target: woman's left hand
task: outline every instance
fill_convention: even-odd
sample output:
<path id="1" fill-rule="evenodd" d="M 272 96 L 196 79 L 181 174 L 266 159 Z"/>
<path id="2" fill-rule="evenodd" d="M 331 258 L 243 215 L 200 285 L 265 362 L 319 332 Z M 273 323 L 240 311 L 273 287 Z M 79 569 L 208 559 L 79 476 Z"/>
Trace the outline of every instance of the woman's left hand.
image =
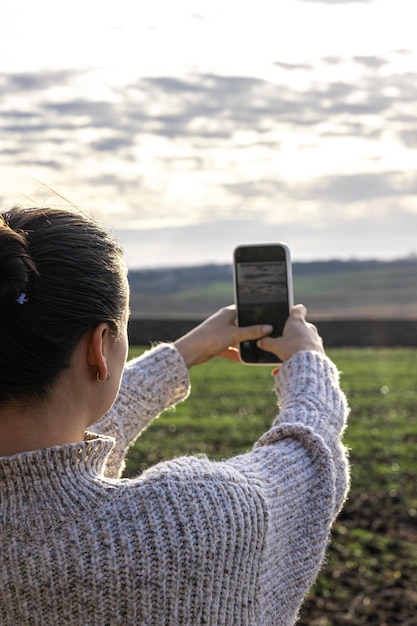
<path id="1" fill-rule="evenodd" d="M 236 345 L 243 341 L 259 339 L 271 333 L 273 329 L 271 325 L 257 325 L 242 327 L 236 326 L 236 317 L 235 306 L 232 305 L 221 309 L 188 333 L 173 343 L 183 357 L 188 368 L 205 362 L 216 356 L 223 356 L 238 361 L 239 359 Z"/>

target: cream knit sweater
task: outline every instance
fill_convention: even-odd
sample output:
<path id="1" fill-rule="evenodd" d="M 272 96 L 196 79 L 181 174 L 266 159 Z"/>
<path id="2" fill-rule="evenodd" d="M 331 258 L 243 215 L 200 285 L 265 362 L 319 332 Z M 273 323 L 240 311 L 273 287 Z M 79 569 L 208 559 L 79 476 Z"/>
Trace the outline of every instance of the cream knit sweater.
<path id="1" fill-rule="evenodd" d="M 302 600 L 317 575 L 328 542 L 331 525 L 345 498 L 348 481 L 346 455 L 340 440 L 347 412 L 345 399 L 339 388 L 337 370 L 325 356 L 309 352 L 296 353 L 283 367 L 276 379 L 281 401 L 281 413 L 251 452 L 222 462 L 212 462 L 203 457 L 184 457 L 152 467 L 135 480 L 119 479 L 126 449 L 157 414 L 186 397 L 189 388 L 188 373 L 181 357 L 172 345 L 162 344 L 126 366 L 120 394 L 111 410 L 87 433 L 84 442 L 0 458 L 0 626 L 179 626 L 194 625 L 263 626 L 293 625 Z"/>

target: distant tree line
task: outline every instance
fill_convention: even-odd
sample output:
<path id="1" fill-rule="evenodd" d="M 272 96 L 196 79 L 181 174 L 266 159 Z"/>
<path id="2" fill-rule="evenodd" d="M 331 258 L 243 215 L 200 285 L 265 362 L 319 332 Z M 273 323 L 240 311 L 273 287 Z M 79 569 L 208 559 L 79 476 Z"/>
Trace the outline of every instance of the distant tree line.
<path id="1" fill-rule="evenodd" d="M 133 269 L 129 271 L 129 280 L 132 291 L 138 289 L 145 295 L 156 294 L 163 292 L 167 294 L 177 292 L 186 288 L 193 289 L 202 284 L 213 282 L 222 282 L 231 280 L 233 272 L 231 264 L 205 264 L 205 265 L 185 267 L 172 267 L 148 269 Z M 411 255 L 406 258 L 388 261 L 374 260 L 337 260 L 298 262 L 293 262 L 293 274 L 295 279 L 304 276 L 322 274 L 332 274 L 341 272 L 345 273 L 375 268 L 383 269 L 388 268 L 405 269 L 415 265 L 417 271 L 417 256 Z"/>
<path id="2" fill-rule="evenodd" d="M 326 347 L 417 347 L 417 320 L 355 320 L 324 320 L 316 322 L 320 334 L 323 338 Z M 159 319 L 131 319 L 129 323 L 129 340 L 132 345 L 150 345 L 154 343 L 166 341 L 173 341 L 190 330 L 199 323 L 199 320 Z"/>

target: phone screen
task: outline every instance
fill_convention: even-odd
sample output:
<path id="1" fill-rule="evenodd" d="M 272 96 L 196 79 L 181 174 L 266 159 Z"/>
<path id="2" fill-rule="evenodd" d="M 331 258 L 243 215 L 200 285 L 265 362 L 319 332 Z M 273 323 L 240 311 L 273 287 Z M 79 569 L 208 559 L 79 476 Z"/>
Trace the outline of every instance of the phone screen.
<path id="1" fill-rule="evenodd" d="M 284 245 L 268 245 L 266 246 L 241 246 L 235 250 L 235 286 L 239 325 L 244 326 L 255 324 L 271 324 L 273 328 L 272 336 L 281 336 L 292 304 L 290 264 L 288 250 Z M 256 341 L 247 341 L 240 344 L 240 352 L 243 362 L 264 364 L 280 362 L 277 356 L 259 349 L 256 345 Z"/>

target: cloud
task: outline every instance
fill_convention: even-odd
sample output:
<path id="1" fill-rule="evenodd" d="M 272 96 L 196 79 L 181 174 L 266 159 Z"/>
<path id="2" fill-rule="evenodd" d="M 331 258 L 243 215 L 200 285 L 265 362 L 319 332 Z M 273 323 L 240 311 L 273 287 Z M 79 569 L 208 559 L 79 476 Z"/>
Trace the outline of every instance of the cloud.
<path id="1" fill-rule="evenodd" d="M 312 183 L 301 186 L 297 194 L 300 199 L 312 199 L 333 204 L 342 204 L 366 201 L 381 198 L 389 198 L 417 194 L 417 169 L 413 175 L 406 175 L 401 172 L 386 171 L 378 173 L 363 173 L 338 176 L 330 176 L 322 178 Z"/>
<path id="2" fill-rule="evenodd" d="M 99 139 L 90 143 L 90 146 L 93 151 L 105 152 L 109 152 L 113 153 L 121 150 L 127 147 L 131 147 L 134 143 L 134 138 L 125 136 L 110 136 Z"/>
<path id="3" fill-rule="evenodd" d="M 95 129 L 98 135 L 86 143 L 90 150 L 101 152 L 122 150 L 133 145 L 143 136 L 157 136 L 169 139 L 180 138 L 197 141 L 228 141 L 239 131 L 255 131 L 260 135 L 292 126 L 311 128 L 319 137 L 321 132 L 350 135 L 358 123 L 367 136 L 365 115 L 379 116 L 381 130 L 387 120 L 394 118 L 403 125 L 396 136 L 407 145 L 414 145 L 415 124 L 400 108 L 398 103 L 417 102 L 417 72 L 400 73 L 383 76 L 378 70 L 389 62 L 384 56 L 355 56 L 352 62 L 368 70 L 355 81 L 338 79 L 317 83 L 314 64 L 296 64 L 277 62 L 275 66 L 286 74 L 300 69 L 307 73 L 304 89 L 294 86 L 284 78 L 276 83 L 248 76 L 219 75 L 208 73 L 190 75 L 180 78 L 161 76 L 143 78 L 115 92 L 115 99 L 98 101 L 82 96 L 76 89 L 72 98 L 67 92 L 62 100 L 49 98 L 49 89 L 59 84 L 77 79 L 77 72 L 46 71 L 41 74 L 10 74 L 2 77 L 4 93 L 25 96 L 26 108 L 22 100 L 18 108 L 7 108 L 7 100 L 1 107 L 1 130 L 10 136 L 14 133 L 16 142 L 38 141 L 41 134 L 57 131 L 59 139 L 64 134 L 71 140 L 70 132 L 79 129 Z M 330 66 L 347 63 L 337 57 L 324 57 L 321 62 Z M 326 130 L 318 129 L 326 123 Z"/>
<path id="4" fill-rule="evenodd" d="M 325 176 L 309 181 L 295 183 L 290 183 L 278 177 L 269 179 L 263 179 L 252 181 L 245 181 L 224 185 L 225 190 L 243 200 L 253 198 L 272 198 L 280 195 L 290 197 L 296 200 L 313 200 L 332 205 L 349 204 L 382 198 L 393 198 L 417 194 L 417 169 L 413 172 L 406 173 L 399 171 L 364 172 L 352 174 Z"/>
<path id="5" fill-rule="evenodd" d="M 223 220 L 233 214 L 266 216 L 276 210 L 291 211 L 294 204 L 348 205 L 381 199 L 402 199 L 416 193 L 416 174 L 412 171 L 406 178 L 397 165 L 383 163 L 376 173 L 377 139 L 383 155 L 385 139 L 399 151 L 417 147 L 417 124 L 413 113 L 417 95 L 417 72 L 385 67 L 396 54 L 406 56 L 407 51 L 401 50 L 385 55 L 357 55 L 349 59 L 331 55 L 306 63 L 276 62 L 269 80 L 251 76 L 221 75 L 210 72 L 187 74 L 179 77 L 151 76 L 140 78 L 122 87 L 107 88 L 106 95 L 98 99 L 79 85 L 88 83 L 88 71 L 76 71 L 6 74 L 0 77 L 3 98 L 0 102 L 0 165 L 8 175 L 12 167 L 19 174 L 35 169 L 35 176 L 62 188 L 43 174 L 56 172 L 72 192 L 74 179 L 82 195 L 80 203 L 115 209 L 115 217 L 136 222 L 152 219 L 205 219 L 209 216 L 223 216 Z M 319 170 L 313 162 L 314 175 L 297 162 L 297 173 L 291 177 L 285 175 L 286 155 L 310 150 L 309 166 L 320 152 L 333 152 L 342 163 L 345 146 L 348 142 L 360 143 L 359 173 L 337 174 L 332 163 Z"/>
<path id="6" fill-rule="evenodd" d="M 293 71 L 297 71 L 301 70 L 306 71 L 310 71 L 314 69 L 314 64 L 312 63 L 292 63 L 279 61 L 275 61 L 273 65 L 278 68 L 285 70 Z"/>
<path id="7" fill-rule="evenodd" d="M 0 82 L 7 91 L 9 95 L 23 92 L 27 93 L 29 92 L 33 93 L 43 91 L 52 87 L 67 85 L 79 76 L 80 72 L 76 70 L 49 70 L 42 72 L 22 72 L 8 73 L 0 76 Z"/>
<path id="8" fill-rule="evenodd" d="M 374 71 L 361 77 L 355 82 L 336 80 L 318 85 L 312 76 L 312 82 L 303 91 L 284 84 L 277 85 L 264 80 L 247 77 L 219 76 L 208 74 L 193 76 L 181 81 L 177 93 L 171 80 L 163 77 L 148 79 L 131 88 L 149 93 L 152 101 L 158 102 L 159 107 L 163 109 L 165 101 L 171 110 L 154 114 L 151 107 L 145 108 L 146 112 L 143 116 L 144 130 L 171 137 L 226 138 L 238 130 L 249 130 L 255 128 L 262 133 L 281 124 L 299 126 L 315 126 L 331 120 L 336 127 L 339 117 L 360 119 L 369 114 L 383 116 L 395 113 L 397 102 L 417 100 L 417 72 L 387 76 L 381 76 L 377 70 L 388 62 L 383 56 L 355 57 L 354 62 Z M 287 64 L 279 65 L 289 71 L 306 67 Z"/>
<path id="9" fill-rule="evenodd" d="M 354 56 L 353 59 L 356 63 L 361 64 L 367 67 L 374 69 L 379 69 L 388 63 L 388 59 L 386 59 L 376 55 L 364 55 L 360 56 Z"/>
<path id="10" fill-rule="evenodd" d="M 413 149 L 417 148 L 417 122 L 413 128 L 399 132 L 399 137 L 400 135 L 401 140 L 407 148 Z"/>

